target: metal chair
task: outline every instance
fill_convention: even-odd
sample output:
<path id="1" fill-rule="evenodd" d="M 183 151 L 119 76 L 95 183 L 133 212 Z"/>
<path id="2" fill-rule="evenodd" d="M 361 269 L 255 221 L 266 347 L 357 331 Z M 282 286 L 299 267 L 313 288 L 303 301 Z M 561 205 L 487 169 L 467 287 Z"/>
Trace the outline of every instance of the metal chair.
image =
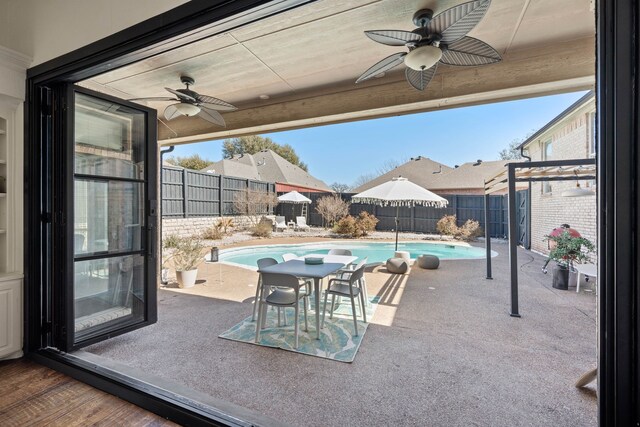
<path id="1" fill-rule="evenodd" d="M 346 249 L 330 249 L 328 253 L 328 255 L 335 255 L 352 256 L 352 252 L 350 250 Z"/>
<path id="2" fill-rule="evenodd" d="M 300 292 L 300 288 L 304 286 L 297 277 L 288 274 L 268 273 L 263 273 L 261 287 L 263 288 L 259 302 L 258 315 L 258 322 L 256 325 L 256 331 L 255 342 L 259 344 L 260 338 L 260 331 L 264 326 L 266 318 L 266 306 L 270 305 L 279 308 L 285 309 L 288 307 L 293 307 L 295 312 L 294 328 L 295 334 L 295 349 L 298 349 L 299 337 L 299 299 L 305 299 L 303 307 L 305 326 L 305 331 L 308 331 L 307 310 L 307 301 L 308 297 L 306 293 Z"/>
<path id="3" fill-rule="evenodd" d="M 355 302 L 356 297 L 360 297 L 360 307 L 364 322 L 367 323 L 366 314 L 366 308 L 364 300 L 364 293 L 359 285 L 364 274 L 364 264 L 361 267 L 353 271 L 347 279 L 334 278 L 329 281 L 328 288 L 325 292 L 322 320 L 322 327 L 324 327 L 326 308 L 328 296 L 330 293 L 332 296 L 332 301 L 330 317 L 332 319 L 335 302 L 335 296 L 350 298 L 351 302 L 355 331 L 355 336 L 358 336 L 357 315 L 356 313 Z"/>

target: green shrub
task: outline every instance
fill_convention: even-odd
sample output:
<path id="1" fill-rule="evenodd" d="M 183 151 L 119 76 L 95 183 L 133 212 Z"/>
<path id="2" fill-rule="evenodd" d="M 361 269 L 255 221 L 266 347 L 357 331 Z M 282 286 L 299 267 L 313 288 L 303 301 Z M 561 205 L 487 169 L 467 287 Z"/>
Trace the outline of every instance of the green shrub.
<path id="1" fill-rule="evenodd" d="M 252 227 L 251 227 L 250 231 L 252 236 L 266 238 L 271 236 L 272 232 L 272 228 L 270 224 L 265 222 L 261 222 L 256 225 Z"/>

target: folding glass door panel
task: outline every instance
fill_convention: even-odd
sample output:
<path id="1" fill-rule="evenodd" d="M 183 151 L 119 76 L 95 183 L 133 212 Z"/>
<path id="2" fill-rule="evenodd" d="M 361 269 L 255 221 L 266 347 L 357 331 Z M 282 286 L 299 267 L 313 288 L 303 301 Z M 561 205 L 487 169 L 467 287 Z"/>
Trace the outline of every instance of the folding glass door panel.
<path id="1" fill-rule="evenodd" d="M 156 259 L 153 242 L 156 238 L 156 220 L 155 203 L 157 175 L 156 111 L 121 100 L 76 87 L 72 89 L 73 109 L 71 116 L 73 120 L 72 145 L 72 166 L 67 173 L 73 173 L 72 185 L 73 197 L 69 197 L 69 217 L 73 217 L 72 226 L 67 228 L 67 240 L 72 248 L 68 253 L 73 265 L 67 264 L 72 272 L 65 277 L 71 277 L 67 308 L 67 345 L 69 349 L 77 348 L 156 322 Z"/>

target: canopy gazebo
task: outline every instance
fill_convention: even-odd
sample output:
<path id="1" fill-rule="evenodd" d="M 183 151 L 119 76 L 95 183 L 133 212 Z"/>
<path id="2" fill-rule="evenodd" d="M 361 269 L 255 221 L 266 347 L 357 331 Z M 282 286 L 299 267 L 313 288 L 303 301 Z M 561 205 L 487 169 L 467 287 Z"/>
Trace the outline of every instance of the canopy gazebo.
<path id="1" fill-rule="evenodd" d="M 447 200 L 416 184 L 403 177 L 397 177 L 389 181 L 357 194 L 352 197 L 351 201 L 355 203 L 374 204 L 381 206 L 396 206 L 396 215 L 395 220 L 396 228 L 395 248 L 397 251 L 398 246 L 399 220 L 399 209 L 401 206 L 412 207 L 416 205 L 439 207 L 444 208 L 449 204 Z"/>
<path id="2" fill-rule="evenodd" d="M 554 160 L 512 163 L 508 163 L 505 169 L 485 182 L 485 202 L 484 206 L 485 228 L 486 263 L 486 279 L 492 279 L 491 253 L 491 240 L 489 230 L 489 196 L 493 193 L 507 189 L 508 193 L 508 237 L 511 292 L 511 305 L 510 316 L 515 317 L 520 317 L 518 305 L 518 279 L 517 248 L 518 244 L 517 227 L 516 187 L 518 183 L 589 180 L 596 179 L 596 159 L 572 159 L 570 160 Z M 575 189 L 568 191 L 566 196 L 578 196 L 580 192 L 579 183 Z"/>

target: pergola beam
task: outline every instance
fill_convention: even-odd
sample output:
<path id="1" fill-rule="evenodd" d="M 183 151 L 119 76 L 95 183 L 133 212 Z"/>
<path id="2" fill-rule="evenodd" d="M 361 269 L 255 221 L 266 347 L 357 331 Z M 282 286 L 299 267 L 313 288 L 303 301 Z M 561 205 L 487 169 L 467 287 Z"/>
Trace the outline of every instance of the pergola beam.
<path id="1" fill-rule="evenodd" d="M 568 160 L 558 160 L 510 163 L 506 165 L 506 170 L 501 171 L 485 182 L 485 236 L 487 279 L 492 279 L 491 250 L 491 239 L 488 231 L 489 219 L 489 195 L 504 188 L 508 188 L 508 245 L 509 249 L 511 306 L 510 313 L 511 317 L 521 317 L 519 311 L 517 250 L 518 242 L 516 216 L 517 218 L 516 193 L 516 184 L 523 182 L 570 181 L 596 179 L 596 159 L 572 159 Z"/>

